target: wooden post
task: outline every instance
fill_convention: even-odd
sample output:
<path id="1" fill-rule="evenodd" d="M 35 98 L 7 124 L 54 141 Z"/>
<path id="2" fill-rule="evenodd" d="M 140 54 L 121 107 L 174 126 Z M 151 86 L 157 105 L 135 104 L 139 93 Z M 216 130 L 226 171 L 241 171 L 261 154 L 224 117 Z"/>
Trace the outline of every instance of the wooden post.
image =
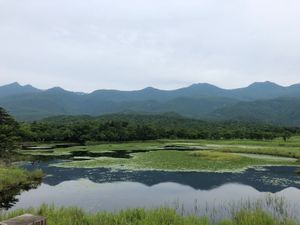
<path id="1" fill-rule="evenodd" d="M 46 225 L 46 219 L 44 217 L 40 216 L 36 216 L 29 214 L 25 214 L 5 221 L 0 222 L 0 225 Z"/>

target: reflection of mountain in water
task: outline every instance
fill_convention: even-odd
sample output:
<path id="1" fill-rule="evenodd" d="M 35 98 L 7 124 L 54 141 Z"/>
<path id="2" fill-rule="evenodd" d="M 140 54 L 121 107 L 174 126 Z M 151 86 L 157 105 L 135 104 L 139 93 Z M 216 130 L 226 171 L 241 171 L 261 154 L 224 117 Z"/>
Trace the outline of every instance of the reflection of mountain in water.
<path id="1" fill-rule="evenodd" d="M 243 173 L 225 173 L 191 172 L 174 172 L 152 171 L 132 171 L 118 170 L 118 171 L 102 168 L 89 169 L 77 168 L 62 168 L 49 166 L 49 163 L 41 162 L 42 163 L 28 164 L 24 165 L 25 168 L 30 170 L 40 168 L 48 175 L 42 182 L 53 186 L 65 181 L 76 180 L 82 178 L 86 178 L 96 183 L 102 183 L 124 181 L 138 182 L 150 186 L 166 182 L 172 182 L 186 185 L 199 190 L 209 190 L 220 186 L 226 183 L 239 183 L 251 186 L 261 192 L 270 192 L 274 193 L 282 190 L 288 187 L 293 187 L 300 188 L 300 177 L 295 174 L 295 167 L 277 166 L 279 167 L 268 167 L 264 170 L 249 169 Z"/>

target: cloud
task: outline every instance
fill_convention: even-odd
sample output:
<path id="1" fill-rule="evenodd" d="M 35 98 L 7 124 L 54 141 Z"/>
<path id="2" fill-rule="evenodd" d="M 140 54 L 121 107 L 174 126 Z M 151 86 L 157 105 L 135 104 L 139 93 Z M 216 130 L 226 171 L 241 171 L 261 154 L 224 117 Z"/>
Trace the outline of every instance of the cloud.
<path id="1" fill-rule="evenodd" d="M 242 1 L 234 0 L 225 1 L 209 0 L 151 0 L 45 0 L 0 0 L 0 83 L 16 81 L 23 83 L 30 83 L 43 88 L 54 86 L 61 86 L 71 90 L 89 91 L 100 88 L 136 89 L 148 86 L 170 89 L 197 82 L 208 82 L 227 88 L 244 86 L 254 81 L 270 80 L 286 85 L 299 82 L 300 65 L 298 61 L 300 53 L 300 16 L 297 10 L 300 6 L 300 2 L 295 0 L 246 0 Z"/>

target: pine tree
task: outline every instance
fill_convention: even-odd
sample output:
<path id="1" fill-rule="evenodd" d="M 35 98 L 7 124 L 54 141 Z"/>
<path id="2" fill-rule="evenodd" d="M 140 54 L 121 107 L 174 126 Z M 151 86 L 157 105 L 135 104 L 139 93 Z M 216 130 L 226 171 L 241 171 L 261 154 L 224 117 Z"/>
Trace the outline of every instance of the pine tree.
<path id="1" fill-rule="evenodd" d="M 13 150 L 15 150 L 17 146 L 17 140 L 18 140 L 17 136 L 18 128 L 18 124 L 4 109 L 0 107 L 0 159 L 6 163 L 10 161 L 10 158 Z"/>

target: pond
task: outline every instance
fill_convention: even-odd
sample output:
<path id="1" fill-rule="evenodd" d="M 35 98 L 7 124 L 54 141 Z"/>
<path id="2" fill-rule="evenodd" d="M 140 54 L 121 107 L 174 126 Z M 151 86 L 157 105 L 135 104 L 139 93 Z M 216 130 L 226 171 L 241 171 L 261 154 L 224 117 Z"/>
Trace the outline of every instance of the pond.
<path id="1" fill-rule="evenodd" d="M 184 172 L 140 171 L 114 170 L 101 168 L 93 169 L 71 168 L 62 168 L 51 166 L 55 161 L 48 162 L 26 163 L 22 166 L 29 170 L 40 168 L 47 174 L 42 183 L 38 188 L 22 192 L 11 205 L 11 210 L 21 208 L 36 207 L 43 203 L 52 204 L 59 206 L 77 206 L 91 212 L 102 210 L 111 211 L 117 211 L 121 209 L 130 208 L 143 207 L 147 208 L 165 206 L 174 207 L 188 213 L 192 213 L 197 210 L 197 214 L 204 214 L 213 209 L 214 212 L 221 211 L 226 214 L 231 209 L 227 208 L 242 201 L 264 199 L 268 196 L 279 198 L 284 198 L 291 216 L 296 217 L 300 215 L 300 176 L 295 173 L 296 168 L 287 166 L 267 167 L 259 169 L 249 169 L 242 173 Z"/>

